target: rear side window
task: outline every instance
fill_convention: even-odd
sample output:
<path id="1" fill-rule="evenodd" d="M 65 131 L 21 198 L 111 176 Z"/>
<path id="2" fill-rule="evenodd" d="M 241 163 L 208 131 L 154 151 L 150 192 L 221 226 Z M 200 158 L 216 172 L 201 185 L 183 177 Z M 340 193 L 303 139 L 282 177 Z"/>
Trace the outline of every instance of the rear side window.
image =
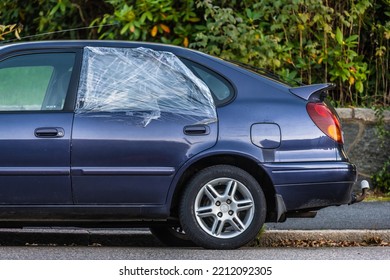
<path id="1" fill-rule="evenodd" d="M 194 62 L 181 58 L 182 62 L 199 78 L 208 86 L 213 96 L 215 104 L 218 106 L 221 106 L 229 102 L 234 96 L 234 91 L 232 87 L 228 81 L 218 74 Z"/>
<path id="2" fill-rule="evenodd" d="M 75 58 L 75 54 L 71 53 L 49 53 L 47 54 L 35 54 L 21 55 L 9 58 L 0 62 L 0 111 L 33 111 L 62 110 L 64 106 L 74 62 Z"/>
<path id="3" fill-rule="evenodd" d="M 143 115 L 142 125 L 146 126 L 152 121 L 168 114 L 175 114 L 199 121 L 199 117 L 208 122 L 215 121 L 217 117 L 213 97 L 208 87 L 171 52 L 156 51 L 148 48 L 120 48 L 98 47 L 84 47 L 83 62 L 80 77 L 80 84 L 77 96 L 76 113 L 83 114 L 106 112 L 124 113 L 130 116 Z"/>

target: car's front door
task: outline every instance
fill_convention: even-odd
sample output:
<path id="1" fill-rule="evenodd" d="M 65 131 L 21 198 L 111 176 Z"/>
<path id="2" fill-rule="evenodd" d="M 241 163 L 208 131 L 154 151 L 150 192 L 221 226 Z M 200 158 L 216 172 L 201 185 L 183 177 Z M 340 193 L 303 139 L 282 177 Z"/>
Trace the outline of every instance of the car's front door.
<path id="1" fill-rule="evenodd" d="M 85 48 L 78 98 L 72 136 L 72 185 L 76 204 L 107 204 L 160 205 L 165 203 L 169 187 L 176 172 L 188 159 L 215 144 L 217 137 L 217 126 L 215 109 L 210 93 L 205 85 L 194 77 L 184 65 L 174 55 L 141 49 Z"/>
<path id="2" fill-rule="evenodd" d="M 73 69 L 76 54 L 72 52 L 56 52 L 16 53 L 0 57 L 0 204 L 23 204 L 69 204 L 73 203 L 72 199 L 70 177 L 70 142 L 73 114 L 72 110 L 67 110 L 66 98 Z"/>

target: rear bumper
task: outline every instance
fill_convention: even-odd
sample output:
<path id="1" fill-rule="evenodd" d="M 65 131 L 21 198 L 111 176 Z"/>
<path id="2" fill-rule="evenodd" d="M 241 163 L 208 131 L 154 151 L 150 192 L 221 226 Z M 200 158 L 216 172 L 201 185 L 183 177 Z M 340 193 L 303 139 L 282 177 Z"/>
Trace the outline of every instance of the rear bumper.
<path id="1" fill-rule="evenodd" d="M 348 162 L 318 162 L 306 163 L 280 163 L 264 164 L 263 167 L 266 171 L 273 182 L 276 194 L 281 196 L 284 202 L 285 206 L 287 212 L 302 210 L 312 210 L 334 205 L 349 204 L 351 201 L 352 188 L 356 181 L 357 177 L 357 173 L 355 165 Z"/>

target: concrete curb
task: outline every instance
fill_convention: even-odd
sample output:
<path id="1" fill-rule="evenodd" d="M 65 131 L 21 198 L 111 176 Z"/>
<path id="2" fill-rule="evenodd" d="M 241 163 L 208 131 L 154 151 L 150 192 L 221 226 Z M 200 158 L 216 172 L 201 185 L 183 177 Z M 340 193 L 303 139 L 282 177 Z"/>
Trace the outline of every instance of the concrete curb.
<path id="1" fill-rule="evenodd" d="M 59 229 L 55 228 L 43 229 L 32 229 L 0 229 L 0 246 L 32 246 L 36 245 L 55 246 L 118 246 L 141 247 L 159 247 L 163 246 L 149 231 L 145 230 L 123 229 L 114 230 L 90 229 Z M 248 246 L 264 247 L 287 246 L 293 246 L 295 242 L 318 242 L 329 241 L 337 243 L 339 242 L 360 243 L 374 240 L 381 242 L 390 243 L 390 230 L 267 230 L 258 241 Z"/>

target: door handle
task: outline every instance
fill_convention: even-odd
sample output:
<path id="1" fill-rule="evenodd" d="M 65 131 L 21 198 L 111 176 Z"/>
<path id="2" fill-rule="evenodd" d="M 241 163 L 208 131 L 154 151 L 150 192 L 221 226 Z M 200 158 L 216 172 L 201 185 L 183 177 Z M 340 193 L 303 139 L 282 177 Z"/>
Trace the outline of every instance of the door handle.
<path id="1" fill-rule="evenodd" d="M 36 137 L 41 138 L 60 138 L 64 136 L 65 134 L 64 130 L 63 128 L 55 127 L 42 127 L 44 128 L 39 128 L 35 129 L 34 134 Z"/>
<path id="2" fill-rule="evenodd" d="M 210 132 L 210 128 L 206 125 L 192 125 L 184 127 L 184 133 L 187 135 L 208 135 Z"/>

